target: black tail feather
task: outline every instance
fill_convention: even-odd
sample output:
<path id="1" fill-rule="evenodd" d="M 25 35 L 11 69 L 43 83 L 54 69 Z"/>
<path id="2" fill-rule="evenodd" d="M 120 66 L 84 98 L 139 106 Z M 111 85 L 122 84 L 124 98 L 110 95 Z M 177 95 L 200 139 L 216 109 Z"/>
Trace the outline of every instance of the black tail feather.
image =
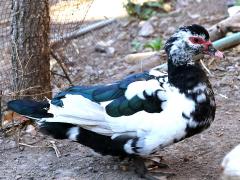
<path id="1" fill-rule="evenodd" d="M 123 156 L 121 157 L 123 157 L 127 155 L 125 151 L 124 150 L 124 144 L 131 138 L 128 136 L 121 136 L 113 140 L 112 140 L 110 136 L 106 136 L 87 130 L 76 125 L 66 123 L 50 122 L 43 122 L 40 126 L 40 131 L 45 134 L 50 135 L 55 138 L 58 139 L 71 139 L 71 128 L 78 128 L 78 130 L 74 141 L 91 148 L 97 152 L 103 155 Z"/>
<path id="2" fill-rule="evenodd" d="M 18 113 L 22 115 L 23 115 L 35 118 L 46 118 L 53 117 L 53 114 L 49 113 L 48 114 L 48 110 L 50 106 L 51 105 L 47 102 L 49 101 L 44 101 L 40 102 L 32 100 L 15 100 L 8 102 L 7 107 L 8 105 L 8 109 Z"/>
<path id="3" fill-rule="evenodd" d="M 76 125 L 66 123 L 50 122 L 43 122 L 40 126 L 40 131 L 44 134 L 49 135 L 56 139 L 66 139 L 70 138 L 68 136 L 68 132 L 70 129 L 71 128 L 76 127 Z"/>
<path id="4" fill-rule="evenodd" d="M 128 136 L 120 136 L 114 139 L 111 139 L 111 136 L 107 136 L 96 133 L 73 124 L 55 122 L 39 121 L 39 127 L 41 132 L 47 135 L 49 135 L 56 139 L 70 139 L 78 142 L 83 145 L 87 146 L 91 148 L 102 155 L 106 155 L 121 156 L 123 157 L 127 155 L 124 149 L 124 145 L 128 140 L 133 138 Z M 22 115 L 38 119 L 39 118 L 48 118 L 53 117 L 53 114 L 48 113 L 48 108 L 49 110 L 50 105 L 47 101 L 39 102 L 31 100 L 13 100 L 8 103 L 8 108 Z"/>

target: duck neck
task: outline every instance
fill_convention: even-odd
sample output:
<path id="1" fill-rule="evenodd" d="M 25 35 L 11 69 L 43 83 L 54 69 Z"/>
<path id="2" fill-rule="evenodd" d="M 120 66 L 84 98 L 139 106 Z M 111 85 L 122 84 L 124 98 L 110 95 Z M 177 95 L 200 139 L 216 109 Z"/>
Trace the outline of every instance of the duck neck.
<path id="1" fill-rule="evenodd" d="M 194 88 L 198 83 L 203 82 L 201 83 L 208 81 L 208 79 L 204 71 L 201 67 L 201 65 L 197 62 L 186 64 L 181 64 L 181 65 L 173 63 L 173 62 L 170 58 L 168 61 L 168 75 L 169 83 L 176 87 L 180 89 L 180 92 L 187 92 L 187 90 L 190 90 Z"/>

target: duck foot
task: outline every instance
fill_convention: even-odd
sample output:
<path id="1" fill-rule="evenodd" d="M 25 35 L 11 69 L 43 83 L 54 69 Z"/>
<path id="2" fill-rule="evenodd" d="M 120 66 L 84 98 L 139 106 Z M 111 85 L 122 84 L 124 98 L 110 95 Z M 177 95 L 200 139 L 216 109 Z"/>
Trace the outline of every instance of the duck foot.
<path id="1" fill-rule="evenodd" d="M 153 171 L 152 172 L 148 171 L 148 170 L 145 165 L 144 160 L 140 157 L 134 157 L 133 161 L 135 166 L 135 172 L 142 178 L 149 180 L 158 180 L 163 177 L 167 178 L 168 177 L 173 176 L 176 174 L 169 172 Z M 167 165 L 163 166 L 166 167 L 166 166 Z"/>
<path id="2" fill-rule="evenodd" d="M 158 161 L 157 161 L 153 159 L 147 159 L 146 163 L 148 164 L 146 165 L 148 169 L 153 169 L 157 167 L 158 168 L 165 168 L 163 169 L 168 168 L 170 167 L 166 164 Z"/>

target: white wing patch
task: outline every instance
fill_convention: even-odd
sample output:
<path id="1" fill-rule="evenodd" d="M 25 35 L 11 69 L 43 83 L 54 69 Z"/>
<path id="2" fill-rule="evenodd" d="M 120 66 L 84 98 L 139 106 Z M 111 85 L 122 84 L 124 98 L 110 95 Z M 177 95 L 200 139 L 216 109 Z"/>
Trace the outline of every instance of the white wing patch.
<path id="1" fill-rule="evenodd" d="M 161 87 L 159 81 L 156 79 L 149 79 L 151 80 L 143 81 L 137 81 L 130 84 L 129 85 L 127 88 L 127 90 L 125 92 L 125 97 L 129 100 L 133 98 L 133 97 L 137 95 L 140 98 L 144 100 L 145 100 L 145 98 L 143 94 L 144 91 L 150 96 L 158 90 L 162 90 L 165 91 L 163 87 Z M 162 83 L 166 83 L 166 84 L 168 83 L 164 82 Z"/>
<path id="2" fill-rule="evenodd" d="M 127 89 L 125 93 L 125 96 L 128 100 L 133 98 L 133 97 L 137 95 L 139 98 L 144 99 L 145 99 L 145 98 L 142 93 L 145 90 L 146 86 L 146 82 L 148 81 L 137 81 L 135 82 L 134 82 L 128 85 Z"/>
<path id="3" fill-rule="evenodd" d="M 148 80 L 146 84 L 145 91 L 149 96 L 153 95 L 153 93 L 159 89 L 164 90 L 161 86 L 160 86 L 158 81 L 154 79 L 150 79 L 152 80 Z"/>

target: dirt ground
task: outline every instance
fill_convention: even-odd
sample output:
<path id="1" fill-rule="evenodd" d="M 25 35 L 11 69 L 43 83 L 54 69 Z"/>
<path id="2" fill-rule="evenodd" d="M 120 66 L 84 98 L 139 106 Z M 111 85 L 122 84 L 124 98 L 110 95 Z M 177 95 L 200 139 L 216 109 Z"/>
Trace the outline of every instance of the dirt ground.
<path id="1" fill-rule="evenodd" d="M 216 118 L 212 125 L 209 129 L 202 133 L 159 151 L 158 154 L 163 157 L 163 161 L 169 165 L 171 171 L 177 173 L 169 180 L 215 180 L 219 179 L 221 173 L 220 164 L 225 154 L 236 145 L 240 143 L 240 63 L 240 46 L 225 51 L 226 59 L 219 61 L 215 61 L 208 67 L 212 73 L 210 79 L 214 89 L 217 106 Z M 136 180 L 140 179 L 135 174 L 131 162 L 129 162 L 129 167 L 123 171 L 123 163 L 116 157 L 106 156 L 102 156 L 94 152 L 90 149 L 77 143 L 66 140 L 57 141 L 38 133 L 34 136 L 27 133 L 24 128 L 17 131 L 10 136 L 5 136 L 0 130 L 0 179 L 61 179 L 102 180 Z M 145 42 L 154 37 L 161 35 L 165 39 L 180 25 L 194 23 L 200 23 L 208 27 L 223 18 L 224 14 L 216 7 L 207 9 L 206 5 L 198 6 L 190 1 L 184 1 L 187 5 L 179 3 L 179 8 L 185 9 L 165 17 L 159 17 L 151 19 L 155 29 L 154 34 L 148 38 L 144 38 L 138 37 L 139 20 L 133 19 L 121 19 L 115 24 L 111 25 L 111 29 L 106 28 L 98 33 L 97 40 L 115 40 L 111 45 L 117 51 L 111 56 L 103 53 L 95 52 L 96 35 L 86 36 L 80 41 L 74 41 L 63 48 L 70 49 L 73 47 L 79 47 L 80 54 L 65 50 L 65 56 L 71 55 L 73 60 L 66 63 L 74 83 L 87 84 L 109 82 L 116 80 L 116 76 L 131 66 L 124 61 L 125 55 L 132 52 L 130 43 L 134 39 Z M 53 83 L 53 87 L 56 91 L 62 88 L 65 80 L 61 81 L 54 76 Z M 60 158 L 56 156 L 55 151 L 51 146 L 53 140 L 61 154 Z M 24 143 L 20 146 L 17 142 Z M 207 17 L 202 14 L 208 13 Z M 57 51 L 63 50 L 60 47 Z"/>

